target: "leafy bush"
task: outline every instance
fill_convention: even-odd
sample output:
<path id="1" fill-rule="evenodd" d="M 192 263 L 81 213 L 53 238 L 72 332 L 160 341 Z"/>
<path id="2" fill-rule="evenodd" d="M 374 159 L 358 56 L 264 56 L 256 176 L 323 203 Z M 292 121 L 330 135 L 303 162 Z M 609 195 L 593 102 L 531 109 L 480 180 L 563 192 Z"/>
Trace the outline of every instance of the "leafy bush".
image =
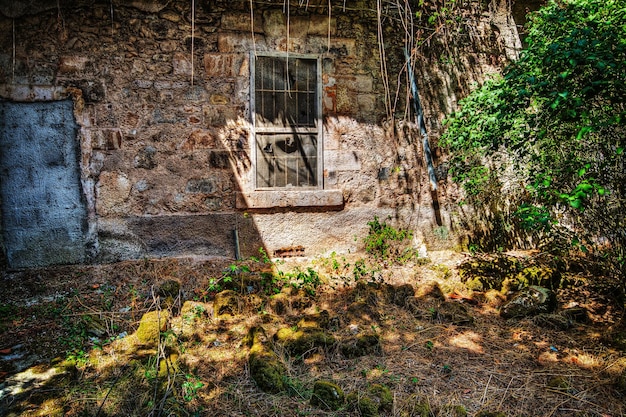
<path id="1" fill-rule="evenodd" d="M 518 61 L 510 65 L 501 76 L 494 76 L 460 103 L 460 109 L 446 120 L 447 129 L 441 141 L 452 153 L 451 170 L 454 179 L 463 185 L 468 202 L 480 210 L 485 207 L 493 212 L 500 211 L 502 222 L 539 236 L 546 233 L 570 239 L 573 232 L 577 238 L 599 246 L 619 263 L 626 243 L 625 219 L 626 170 L 624 164 L 624 150 L 626 146 L 626 11 L 621 0 L 564 0 L 552 1 L 531 16 L 526 48 Z"/>

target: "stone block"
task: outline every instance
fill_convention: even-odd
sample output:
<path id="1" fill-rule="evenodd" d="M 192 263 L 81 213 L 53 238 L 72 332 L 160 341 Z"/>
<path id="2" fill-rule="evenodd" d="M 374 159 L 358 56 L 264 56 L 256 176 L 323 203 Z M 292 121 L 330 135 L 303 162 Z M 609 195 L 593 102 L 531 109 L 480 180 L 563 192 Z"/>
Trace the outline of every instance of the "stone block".
<path id="1" fill-rule="evenodd" d="M 186 75 L 191 74 L 191 70 L 192 68 L 189 54 L 175 53 L 173 57 L 172 63 L 173 73 L 176 75 L 182 75 L 180 74 Z"/>
<path id="2" fill-rule="evenodd" d="M 257 48 L 261 49 L 266 47 L 265 38 L 262 34 L 254 34 L 254 42 L 250 33 L 226 32 L 219 32 L 217 43 L 219 52 L 224 53 L 230 53 L 237 52 L 246 53 Z"/>
<path id="3" fill-rule="evenodd" d="M 342 114 L 354 114 L 356 105 L 356 94 L 351 92 L 344 86 L 337 86 L 336 97 L 336 107 L 337 113 Z"/>
<path id="4" fill-rule="evenodd" d="M 215 148 L 217 144 L 216 139 L 212 132 L 205 130 L 194 130 L 182 143 L 178 145 L 177 149 L 184 151 L 192 151 L 198 149 Z"/>
<path id="5" fill-rule="evenodd" d="M 122 135 L 119 129 L 101 129 L 97 130 L 91 130 L 92 148 L 95 150 L 116 150 L 121 148 L 122 142 Z"/>
<path id="6" fill-rule="evenodd" d="M 267 10 L 263 12 L 263 29 L 266 35 L 273 38 L 281 37 L 286 36 L 287 32 L 287 19 L 285 14 L 279 9 L 275 9 L 271 10 Z"/>
<path id="7" fill-rule="evenodd" d="M 126 215 L 128 211 L 127 205 L 132 187 L 132 184 L 124 173 L 106 171 L 101 173 L 96 188 L 96 210 L 99 216 L 103 216 L 120 214 L 121 215 Z"/>
<path id="8" fill-rule="evenodd" d="M 236 207 L 244 209 L 247 208 L 276 208 L 299 207 L 343 207 L 343 193 L 339 190 L 278 190 L 277 191 L 243 192 L 237 193 Z"/>
<path id="9" fill-rule="evenodd" d="M 207 53 L 204 57 L 204 65 L 207 78 L 208 77 L 233 77 L 238 75 L 244 57 L 240 54 Z"/>
<path id="10" fill-rule="evenodd" d="M 324 15 L 313 15 L 308 18 L 309 24 L 307 34 L 313 36 L 328 36 L 329 30 L 329 21 L 328 16 Z M 337 32 L 337 27 L 336 18 L 331 17 L 330 22 L 330 36 L 336 36 Z"/>
<path id="11" fill-rule="evenodd" d="M 194 179 L 190 179 L 187 183 L 185 191 L 192 194 L 211 194 L 216 192 L 219 188 L 215 179 L 213 178 L 199 178 Z"/>
<path id="12" fill-rule="evenodd" d="M 363 113 L 373 115 L 376 109 L 376 96 L 372 94 L 359 94 L 357 97 L 357 104 L 360 112 Z"/>
<path id="13" fill-rule="evenodd" d="M 252 30 L 257 33 L 263 33 L 263 22 L 262 15 L 258 13 L 254 13 L 254 26 L 251 28 L 251 17 L 249 13 L 235 13 L 237 12 L 229 13 L 227 12 L 221 15 L 221 29 L 225 30 L 243 32 L 249 32 Z"/>
<path id="14" fill-rule="evenodd" d="M 59 65 L 58 69 L 59 73 L 64 73 L 64 74 L 80 72 L 84 71 L 86 66 L 87 62 L 89 62 L 89 58 L 84 56 L 62 56 L 59 61 Z"/>

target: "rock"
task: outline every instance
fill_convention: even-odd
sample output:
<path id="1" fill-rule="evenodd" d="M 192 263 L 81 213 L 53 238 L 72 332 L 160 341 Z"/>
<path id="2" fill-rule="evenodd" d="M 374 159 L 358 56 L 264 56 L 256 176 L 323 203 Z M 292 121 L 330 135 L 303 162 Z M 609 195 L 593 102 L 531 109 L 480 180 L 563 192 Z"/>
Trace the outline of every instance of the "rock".
<path id="1" fill-rule="evenodd" d="M 533 316 L 543 313 L 551 313 L 556 309 L 557 305 L 556 296 L 554 292 L 546 288 L 535 286 L 531 286 L 524 289 L 517 294 L 500 309 L 500 316 L 506 319 Z"/>
<path id="2" fill-rule="evenodd" d="M 541 313 L 534 317 L 533 318 L 533 322 L 537 325 L 546 328 L 551 328 L 557 330 L 566 330 L 571 328 L 573 324 L 571 320 L 563 314 L 557 314 Z"/>
<path id="3" fill-rule="evenodd" d="M 251 348 L 248 362 L 251 376 L 261 391 L 272 393 L 278 393 L 285 390 L 285 385 L 284 381 L 287 374 L 286 368 L 276 353 L 270 350 L 266 347 L 260 344 L 256 344 Z"/>
<path id="4" fill-rule="evenodd" d="M 419 299 L 426 299 L 445 300 L 445 297 L 441 289 L 438 284 L 439 283 L 434 282 L 430 282 L 418 287 L 415 296 Z"/>
<path id="5" fill-rule="evenodd" d="M 155 311 L 151 311 L 144 314 L 141 320 L 138 328 L 135 334 L 140 343 L 146 345 L 157 346 L 160 338 L 160 333 L 166 330 L 169 317 L 168 311 L 164 310 L 157 310 Z"/>
<path id="6" fill-rule="evenodd" d="M 311 405 L 330 411 L 335 411 L 342 407 L 345 401 L 345 395 L 342 389 L 336 384 L 329 381 L 322 380 L 315 382 L 311 399 Z"/>
<path id="7" fill-rule="evenodd" d="M 474 319 L 469 313 L 468 309 L 465 305 L 454 302 L 443 302 L 435 310 L 433 318 L 439 321 L 459 325 L 468 325 L 473 323 Z"/>
<path id="8" fill-rule="evenodd" d="M 216 318 L 223 318 L 229 316 L 234 316 L 238 314 L 239 310 L 239 295 L 235 292 L 231 290 L 225 290 L 215 295 L 213 307 L 214 309 L 214 314 Z"/>
<path id="9" fill-rule="evenodd" d="M 292 355 L 301 355 L 312 349 L 320 347 L 325 348 L 335 344 L 335 338 L 330 334 L 321 329 L 315 328 L 304 328 L 295 330 L 291 328 L 282 328 L 274 335 L 274 340 L 279 343 Z"/>
<path id="10" fill-rule="evenodd" d="M 405 284 L 400 286 L 386 285 L 385 288 L 387 295 L 387 301 L 396 305 L 400 307 L 405 307 L 407 300 L 415 295 L 415 290 L 411 284 Z"/>
<path id="11" fill-rule="evenodd" d="M 393 404 L 393 396 L 391 390 L 384 385 L 378 384 L 372 384 L 365 393 L 352 393 L 347 396 L 347 401 L 351 409 L 357 410 L 362 417 L 378 417 L 380 411 L 391 411 Z"/>
<path id="12" fill-rule="evenodd" d="M 345 357 L 350 358 L 355 358 L 368 355 L 379 355 L 382 351 L 380 343 L 380 339 L 379 335 L 371 333 L 366 333 L 356 336 L 355 338 L 342 342 L 340 346 L 340 350 Z"/>
<path id="13" fill-rule="evenodd" d="M 157 290 L 157 295 L 164 297 L 169 297 L 176 298 L 179 294 L 181 287 L 181 285 L 179 281 L 173 279 L 169 279 L 160 284 Z"/>
<path id="14" fill-rule="evenodd" d="M 298 328 L 317 328 L 328 329 L 330 325 L 331 321 L 330 314 L 326 309 L 320 312 L 304 316 L 297 324 Z"/>
<path id="15" fill-rule="evenodd" d="M 263 391 L 271 393 L 278 393 L 284 391 L 286 388 L 284 381 L 287 374 L 287 369 L 275 352 L 268 347 L 268 340 L 265 331 L 262 327 L 258 326 L 250 329 L 243 341 L 243 345 L 250 348 L 248 362 L 251 376 L 259 388 Z"/>

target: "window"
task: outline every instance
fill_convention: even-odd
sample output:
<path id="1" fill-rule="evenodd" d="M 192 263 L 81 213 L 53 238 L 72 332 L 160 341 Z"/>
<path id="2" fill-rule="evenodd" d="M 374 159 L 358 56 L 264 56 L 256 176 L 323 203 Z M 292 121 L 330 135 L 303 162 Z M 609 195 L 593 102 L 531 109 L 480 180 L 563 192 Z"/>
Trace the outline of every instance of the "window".
<path id="1" fill-rule="evenodd" d="M 321 105 L 321 78 L 319 57 L 307 55 L 253 54 L 251 56 L 251 105 L 255 142 L 255 183 L 257 189 L 270 189 L 296 187 L 301 189 L 312 188 L 322 188 Z"/>

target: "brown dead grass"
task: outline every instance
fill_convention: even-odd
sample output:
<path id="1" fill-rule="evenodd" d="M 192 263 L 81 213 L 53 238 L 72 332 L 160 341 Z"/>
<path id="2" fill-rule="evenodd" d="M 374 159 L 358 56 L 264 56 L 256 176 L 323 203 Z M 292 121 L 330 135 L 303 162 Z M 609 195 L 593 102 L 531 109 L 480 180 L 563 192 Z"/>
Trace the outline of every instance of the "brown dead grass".
<path id="1" fill-rule="evenodd" d="M 89 359 L 50 384 L 29 388 L 21 395 L 0 398 L 0 414 L 15 416 L 65 415 L 69 416 L 192 415 L 215 416 L 359 416 L 358 410 L 322 411 L 310 405 L 311 388 L 317 379 L 333 380 L 347 393 L 365 393 L 371 384 L 382 384 L 390 388 L 394 398 L 392 411 L 380 415 L 401 416 L 420 416 L 418 404 L 427 404 L 436 416 L 451 415 L 451 406 L 462 406 L 470 416 L 483 411 L 501 411 L 507 416 L 625 416 L 624 395 L 615 387 L 615 381 L 626 367 L 624 353 L 604 343 L 607 330 L 619 320 L 622 306 L 595 293 L 588 277 L 580 276 L 578 287 L 560 291 L 560 304 L 576 303 L 586 307 L 594 321 L 562 331 L 537 326 L 531 319 L 505 321 L 498 316 L 499 299 L 471 293 L 460 283 L 455 268 L 466 256 L 449 251 L 430 253 L 430 264 L 394 266 L 376 273 L 377 279 L 396 286 L 409 283 L 417 289 L 435 280 L 447 296 L 445 303 L 463 303 L 475 320 L 472 325 L 458 326 L 427 315 L 420 318 L 403 306 L 386 302 L 382 297 L 369 296 L 360 315 L 347 307 L 360 297 L 348 272 L 333 269 L 329 260 L 291 259 L 281 269 L 313 265 L 327 281 L 314 297 L 300 298 L 279 315 L 274 314 L 264 294 L 246 294 L 241 297 L 240 314 L 222 319 L 213 318 L 209 279 L 219 277 L 233 261 L 221 259 L 207 260 L 176 259 L 139 261 L 88 267 L 63 267 L 3 274 L 3 305 L 11 307 L 3 317 L 0 347 L 4 352 L 26 351 L 34 363 L 49 369 L 72 350 L 76 353 L 77 325 L 86 315 L 100 318 L 107 330 L 101 339 L 135 331 L 143 313 L 160 308 L 170 308 L 176 317 L 170 324 L 174 341 L 164 342 L 159 351 L 129 358 L 123 339 L 83 350 Z M 380 336 L 382 353 L 353 359 L 346 358 L 336 346 L 312 349 L 300 357 L 290 357 L 279 344 L 273 347 L 287 367 L 289 391 L 276 395 L 261 392 L 250 378 L 244 339 L 251 326 L 262 326 L 270 338 L 279 328 L 296 326 L 302 316 L 325 310 L 337 321 L 331 332 L 339 340 L 349 339 L 354 333 L 373 332 Z M 150 379 L 146 372 L 158 357 L 164 358 L 174 350 L 179 355 L 177 365 L 162 378 Z M 165 306 L 155 294 L 160 284 L 170 278 L 181 282 L 181 295 Z M 179 314 L 184 300 L 198 299 L 198 313 L 192 317 Z M 5 384 L 18 369 L 16 361 L 0 361 Z M 340 264 L 353 264 L 358 256 L 354 255 Z M 203 386 L 192 391 L 194 382 Z"/>

